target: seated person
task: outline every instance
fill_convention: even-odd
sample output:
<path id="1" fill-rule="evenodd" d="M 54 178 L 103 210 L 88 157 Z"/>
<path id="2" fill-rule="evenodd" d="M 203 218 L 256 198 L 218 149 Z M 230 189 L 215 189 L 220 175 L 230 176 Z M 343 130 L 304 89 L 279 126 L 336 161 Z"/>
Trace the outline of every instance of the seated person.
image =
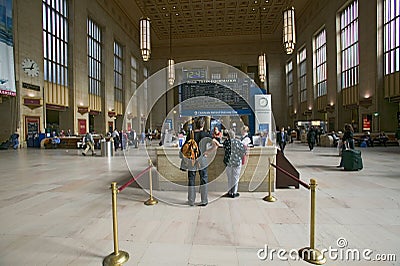
<path id="1" fill-rule="evenodd" d="M 384 143 L 383 144 L 385 148 L 386 146 L 386 142 L 388 141 L 388 137 L 386 135 L 384 131 L 383 131 L 379 134 L 378 139 L 380 144 Z"/>
<path id="2" fill-rule="evenodd" d="M 58 136 L 54 136 L 51 141 L 51 143 L 53 147 L 54 148 L 55 148 L 59 145 L 61 141 L 59 137 Z"/>
<path id="3" fill-rule="evenodd" d="M 336 133 L 335 131 L 332 131 L 330 135 L 331 135 L 333 139 L 333 143 L 334 147 L 337 147 L 338 143 L 340 139 Z"/>
<path id="4" fill-rule="evenodd" d="M 368 130 L 361 139 L 363 141 L 365 141 L 368 147 L 373 147 L 373 140 L 371 138 L 370 133 Z"/>

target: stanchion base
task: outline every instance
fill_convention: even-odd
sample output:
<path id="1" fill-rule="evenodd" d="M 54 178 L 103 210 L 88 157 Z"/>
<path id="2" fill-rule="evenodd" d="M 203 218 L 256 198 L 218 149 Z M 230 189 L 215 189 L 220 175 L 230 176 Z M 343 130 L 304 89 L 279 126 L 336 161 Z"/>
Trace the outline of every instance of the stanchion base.
<path id="1" fill-rule="evenodd" d="M 103 266 L 118 266 L 123 264 L 123 263 L 127 262 L 129 258 L 129 254 L 127 252 L 123 251 L 119 251 L 118 254 L 112 253 L 103 259 Z"/>
<path id="2" fill-rule="evenodd" d="M 306 247 L 299 250 L 299 256 L 304 260 L 307 262 L 318 265 L 322 265 L 326 263 L 326 259 L 322 253 L 319 250 L 315 249 L 311 249 L 310 247 Z"/>
<path id="3" fill-rule="evenodd" d="M 275 196 L 269 195 L 265 197 L 264 196 L 263 200 L 269 202 L 274 202 L 278 200 L 274 197 Z"/>
<path id="4" fill-rule="evenodd" d="M 154 205 L 158 203 L 158 201 L 152 197 L 151 197 L 146 201 L 143 203 L 146 205 Z"/>

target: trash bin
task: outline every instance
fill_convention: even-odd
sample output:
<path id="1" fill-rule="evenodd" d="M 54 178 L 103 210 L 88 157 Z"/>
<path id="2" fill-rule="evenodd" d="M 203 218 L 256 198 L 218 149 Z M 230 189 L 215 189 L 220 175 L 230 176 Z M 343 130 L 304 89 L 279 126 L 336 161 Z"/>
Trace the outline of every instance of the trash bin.
<path id="1" fill-rule="evenodd" d="M 113 156 L 113 151 L 112 142 L 108 141 L 109 142 L 103 141 L 102 140 L 100 144 L 101 150 L 101 156 L 104 157 L 108 157 Z"/>

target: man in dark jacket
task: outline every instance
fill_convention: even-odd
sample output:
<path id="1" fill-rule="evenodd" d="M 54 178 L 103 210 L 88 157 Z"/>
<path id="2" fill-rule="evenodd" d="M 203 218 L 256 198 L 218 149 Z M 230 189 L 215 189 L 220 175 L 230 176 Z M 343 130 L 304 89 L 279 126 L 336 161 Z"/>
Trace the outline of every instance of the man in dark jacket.
<path id="1" fill-rule="evenodd" d="M 281 151 L 282 151 L 283 154 L 284 152 L 284 151 L 288 137 L 287 132 L 286 134 L 285 130 L 283 126 L 280 131 L 280 132 L 277 133 L 277 141 Z"/>
<path id="2" fill-rule="evenodd" d="M 309 130 L 307 134 L 307 140 L 310 151 L 312 151 L 314 148 L 316 140 L 316 132 L 314 127 L 312 126 Z"/>

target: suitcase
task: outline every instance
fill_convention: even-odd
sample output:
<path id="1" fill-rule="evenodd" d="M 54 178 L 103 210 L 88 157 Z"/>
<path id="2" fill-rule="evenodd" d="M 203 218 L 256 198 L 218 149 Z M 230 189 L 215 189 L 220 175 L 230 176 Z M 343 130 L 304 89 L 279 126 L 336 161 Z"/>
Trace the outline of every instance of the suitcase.
<path id="1" fill-rule="evenodd" d="M 359 150 L 347 149 L 349 150 L 344 150 L 342 155 L 343 157 L 343 162 L 344 170 L 349 171 L 354 171 L 361 170 L 363 167 L 362 159 L 361 155 L 361 151 Z"/>

